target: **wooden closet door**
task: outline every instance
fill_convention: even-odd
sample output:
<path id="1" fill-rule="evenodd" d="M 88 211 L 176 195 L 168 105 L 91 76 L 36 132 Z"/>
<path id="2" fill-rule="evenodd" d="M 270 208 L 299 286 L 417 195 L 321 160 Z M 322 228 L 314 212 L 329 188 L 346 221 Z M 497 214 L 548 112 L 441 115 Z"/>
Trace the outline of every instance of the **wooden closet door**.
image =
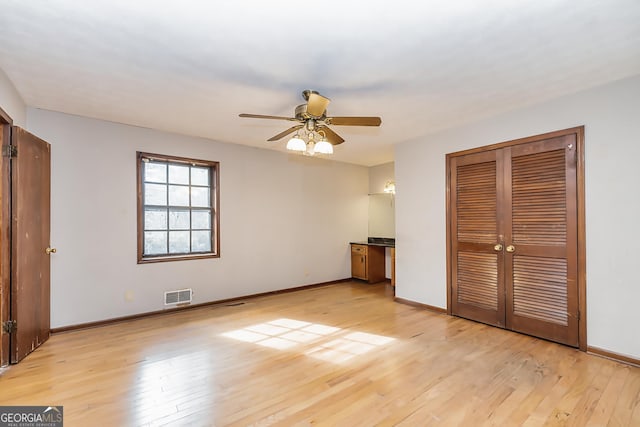
<path id="1" fill-rule="evenodd" d="M 11 307 L 11 318 L 17 322 L 16 332 L 11 334 L 11 363 L 17 363 L 47 340 L 50 335 L 50 252 L 46 250 L 50 248 L 50 195 L 51 145 L 19 127 L 12 127 L 12 143 L 17 149 L 17 156 L 11 159 L 12 201 L 12 220 Z"/>
<path id="2" fill-rule="evenodd" d="M 502 226 L 500 219 L 502 205 L 503 159 L 496 150 L 450 158 L 450 211 L 452 240 L 451 255 L 452 289 L 452 314 L 493 325 L 505 327 L 504 259 L 502 252 L 500 230 Z"/>
<path id="3" fill-rule="evenodd" d="M 583 128 L 578 127 L 447 155 L 448 190 L 448 278 L 449 288 L 448 313 L 577 347 L 586 350 L 586 323 L 581 314 L 586 309 L 585 262 Z"/>
<path id="4" fill-rule="evenodd" d="M 517 145 L 505 148 L 505 212 L 510 213 L 504 218 L 505 234 L 506 316 L 506 328 L 578 347 L 577 216 L 576 134 L 571 134 L 550 139 Z"/>

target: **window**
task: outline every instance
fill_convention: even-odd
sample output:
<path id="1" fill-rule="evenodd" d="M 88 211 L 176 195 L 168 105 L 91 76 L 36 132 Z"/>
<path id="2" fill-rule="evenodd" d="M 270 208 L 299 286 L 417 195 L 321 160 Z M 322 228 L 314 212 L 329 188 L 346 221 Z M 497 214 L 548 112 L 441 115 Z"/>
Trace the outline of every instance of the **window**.
<path id="1" fill-rule="evenodd" d="M 215 162 L 138 152 L 137 156 L 138 180 L 138 263 L 219 257 L 219 163 Z"/>

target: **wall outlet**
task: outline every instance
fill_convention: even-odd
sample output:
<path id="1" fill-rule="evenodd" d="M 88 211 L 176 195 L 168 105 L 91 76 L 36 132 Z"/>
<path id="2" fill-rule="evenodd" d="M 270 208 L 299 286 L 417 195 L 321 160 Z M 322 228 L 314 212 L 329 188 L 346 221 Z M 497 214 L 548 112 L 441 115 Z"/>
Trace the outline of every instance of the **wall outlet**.
<path id="1" fill-rule="evenodd" d="M 126 302 L 132 302 L 134 299 L 134 291 L 132 290 L 127 290 L 125 293 L 124 297 Z"/>

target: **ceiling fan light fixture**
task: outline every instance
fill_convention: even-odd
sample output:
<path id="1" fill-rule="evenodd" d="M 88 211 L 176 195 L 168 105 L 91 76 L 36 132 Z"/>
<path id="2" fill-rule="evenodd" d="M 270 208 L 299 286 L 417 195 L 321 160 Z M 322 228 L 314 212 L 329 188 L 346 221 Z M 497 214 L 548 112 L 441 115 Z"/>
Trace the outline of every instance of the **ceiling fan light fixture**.
<path id="1" fill-rule="evenodd" d="M 277 134 L 267 140 L 271 142 L 278 141 L 286 136 L 296 132 L 295 136 L 289 140 L 286 146 L 288 150 L 297 151 L 310 156 L 316 153 L 325 154 L 333 154 L 333 145 L 338 145 L 346 141 L 328 126 L 330 125 L 357 126 L 381 126 L 381 117 L 349 116 L 340 116 L 328 117 L 327 106 L 331 100 L 312 90 L 306 90 L 302 92 L 306 103 L 297 106 L 293 117 L 241 113 L 239 117 L 283 120 L 297 122 L 297 124 L 284 131 Z"/>
<path id="2" fill-rule="evenodd" d="M 314 156 L 317 151 L 315 150 L 316 144 L 313 139 L 311 139 L 307 142 L 306 147 L 306 151 L 303 152 L 304 155 L 310 156 Z"/>
<path id="3" fill-rule="evenodd" d="M 307 148 L 306 145 L 305 141 L 302 139 L 297 135 L 296 135 L 288 141 L 286 147 L 289 150 L 296 151 L 305 152 Z"/>
<path id="4" fill-rule="evenodd" d="M 315 145 L 314 149 L 316 153 L 327 154 L 333 154 L 333 145 L 324 139 L 323 139 L 318 142 Z"/>

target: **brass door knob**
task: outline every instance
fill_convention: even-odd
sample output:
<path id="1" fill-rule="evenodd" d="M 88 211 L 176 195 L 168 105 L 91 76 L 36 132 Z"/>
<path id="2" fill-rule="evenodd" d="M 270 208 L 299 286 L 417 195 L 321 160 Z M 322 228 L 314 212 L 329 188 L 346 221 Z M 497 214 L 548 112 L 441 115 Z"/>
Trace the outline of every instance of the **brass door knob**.
<path id="1" fill-rule="evenodd" d="M 50 255 L 52 253 L 56 253 L 57 251 L 57 249 L 55 248 L 47 247 L 45 251 L 47 255 Z"/>
<path id="2" fill-rule="evenodd" d="M 494 250 L 497 251 L 502 251 L 503 249 L 503 245 L 501 244 L 497 244 L 494 246 Z"/>
<path id="3" fill-rule="evenodd" d="M 513 245 L 509 245 L 506 247 L 506 251 L 510 253 L 516 252 L 515 251 L 516 248 Z"/>

